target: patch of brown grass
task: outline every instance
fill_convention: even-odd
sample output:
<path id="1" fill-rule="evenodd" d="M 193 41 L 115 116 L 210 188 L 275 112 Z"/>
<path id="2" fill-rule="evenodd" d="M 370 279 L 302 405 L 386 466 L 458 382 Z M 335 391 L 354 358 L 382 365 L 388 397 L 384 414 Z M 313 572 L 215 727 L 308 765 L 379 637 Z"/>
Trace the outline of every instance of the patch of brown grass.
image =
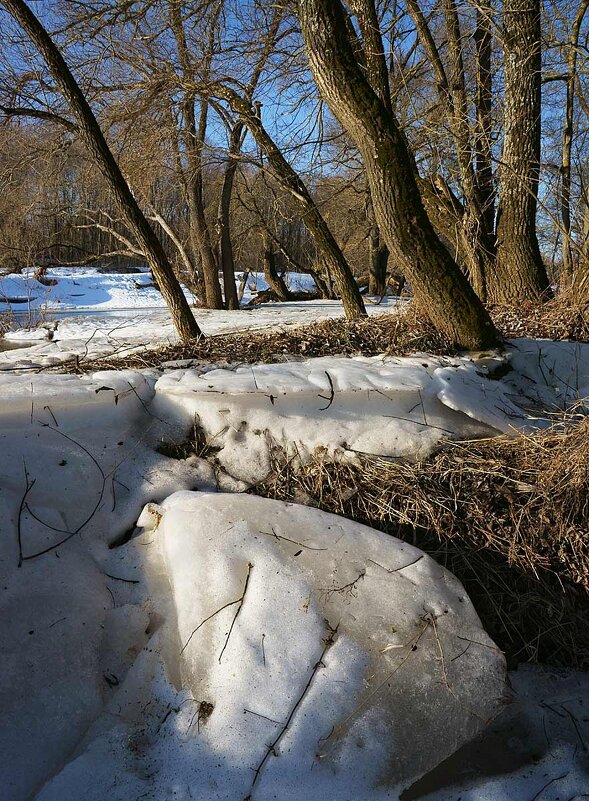
<path id="1" fill-rule="evenodd" d="M 394 314 L 384 314 L 352 322 L 342 318 L 320 321 L 309 325 L 267 330 L 247 331 L 210 337 L 134 353 L 125 356 L 115 355 L 94 360 L 77 360 L 55 368 L 61 371 L 85 372 L 108 369 L 137 369 L 160 366 L 166 362 L 192 360 L 202 363 L 226 363 L 230 360 L 245 363 L 280 362 L 293 356 L 310 357 L 333 355 L 376 355 L 384 353 L 394 356 L 403 356 L 421 352 L 435 354 L 451 354 L 456 352 L 450 341 L 437 332 L 429 320 L 411 303 Z M 547 303 L 524 303 L 517 306 L 493 306 L 489 310 L 499 331 L 504 338 L 532 337 L 559 340 L 568 339 L 589 343 L 589 306 L 571 305 L 563 296 Z"/>
<path id="2" fill-rule="evenodd" d="M 564 293 L 545 303 L 525 301 L 517 305 L 509 306 L 491 306 L 489 310 L 497 328 L 506 339 L 524 337 L 589 342 L 589 304 L 571 303 L 568 294 Z"/>
<path id="3" fill-rule="evenodd" d="M 59 366 L 58 370 L 70 369 L 77 372 L 110 369 L 139 369 L 147 367 L 158 367 L 167 362 L 191 360 L 212 363 L 225 362 L 229 359 L 245 363 L 263 363 L 284 361 L 293 356 L 312 357 L 338 354 L 351 355 L 377 355 L 384 352 L 394 355 L 401 356 L 421 351 L 436 354 L 453 352 L 450 342 L 438 333 L 430 322 L 417 313 L 411 305 L 395 314 L 384 314 L 351 322 L 343 318 L 320 321 L 312 324 L 279 329 L 248 331 L 223 335 L 217 335 L 185 343 L 180 343 L 124 356 L 115 355 L 94 360 Z"/>
<path id="4" fill-rule="evenodd" d="M 589 419 L 575 420 L 543 433 L 448 444 L 423 463 L 405 464 L 367 456 L 354 463 L 340 462 L 318 456 L 304 466 L 296 466 L 277 453 L 274 473 L 254 491 L 264 496 L 305 503 L 363 522 L 414 543 L 451 570 L 463 582 L 486 628 L 514 665 L 520 661 L 539 661 L 562 667 L 589 669 Z"/>

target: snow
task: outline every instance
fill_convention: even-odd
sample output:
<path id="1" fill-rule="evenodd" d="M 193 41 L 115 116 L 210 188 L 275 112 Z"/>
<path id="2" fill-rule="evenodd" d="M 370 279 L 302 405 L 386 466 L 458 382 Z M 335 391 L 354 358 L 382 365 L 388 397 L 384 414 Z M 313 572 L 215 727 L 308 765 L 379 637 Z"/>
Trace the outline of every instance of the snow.
<path id="1" fill-rule="evenodd" d="M 11 275 L 0 278 L 0 297 L 25 297 L 30 299 L 28 304 L 6 304 L 7 320 L 20 326 L 6 332 L 0 343 L 0 370 L 36 370 L 42 367 L 54 366 L 77 357 L 82 360 L 115 354 L 124 355 L 144 347 L 154 347 L 177 342 L 178 338 L 168 312 L 158 291 L 153 288 L 137 290 L 135 283 L 148 283 L 149 275 L 100 273 L 97 268 L 49 268 L 46 278 L 58 280 L 56 285 L 47 287 L 34 280 L 31 274 Z M 341 301 L 314 300 L 309 301 L 263 304 L 238 311 L 209 310 L 195 307 L 192 312 L 205 335 L 225 334 L 269 327 L 274 329 L 343 316 Z M 249 274 L 243 303 L 252 299 L 256 291 L 268 287 L 261 274 Z M 377 305 L 368 303 L 367 310 L 370 315 L 394 312 L 398 304 L 397 298 L 389 298 Z M 288 274 L 288 282 L 293 289 L 312 290 L 312 279 L 307 274 Z M 3 342 L 9 347 L 27 345 L 17 350 L 2 347 Z M 5 304 L 0 304 L 0 319 Z M 195 300 L 187 293 L 189 301 Z"/>
<path id="2" fill-rule="evenodd" d="M 102 715 L 89 732 L 75 756 L 39 793 L 39 801 L 94 799 L 164 798 L 175 792 L 178 798 L 190 798 L 190 787 L 208 799 L 269 798 L 396 798 L 393 788 L 431 767 L 480 729 L 504 705 L 504 661 L 484 632 L 458 581 L 416 549 L 364 527 L 314 510 L 246 496 L 183 492 L 172 495 L 160 506 L 150 505 L 139 520 L 162 561 L 150 570 L 167 570 L 173 602 L 167 618 L 145 645 L 135 644 L 139 656 Z M 215 616 L 199 631 L 192 633 L 207 616 L 242 593 L 250 571 L 244 604 L 227 641 L 236 605 Z M 254 771 L 294 710 L 290 724 L 252 791 Z M 144 625 L 138 612 L 132 635 L 136 642 Z M 363 579 L 349 589 L 336 591 L 364 571 Z M 126 644 L 130 633 L 124 625 L 117 636 Z M 124 622 L 129 606 L 114 610 Z M 180 679 L 180 691 L 170 683 L 170 675 Z M 477 643 L 465 652 L 465 638 Z M 442 647 L 447 665 L 439 660 Z"/>
<path id="3" fill-rule="evenodd" d="M 44 277 L 49 281 L 56 281 L 56 285 L 48 286 L 35 279 L 33 271 L 25 271 L 21 274 L 10 274 L 0 279 L 0 298 L 5 299 L 6 310 L 20 313 L 31 311 L 48 312 L 67 309 L 102 311 L 107 310 L 161 308 L 165 306 L 160 292 L 152 286 L 147 286 L 151 281 L 150 273 L 107 273 L 91 267 L 58 267 L 48 269 Z M 27 298 L 26 304 L 12 304 L 6 301 L 11 298 Z M 186 296 L 192 302 L 194 298 L 189 291 L 185 289 Z M 141 289 L 136 285 L 143 285 Z"/>
<path id="4" fill-rule="evenodd" d="M 104 372 L 81 376 L 35 373 L 35 365 L 95 347 L 117 347 L 86 318 L 57 325 L 72 337 L 0 354 L 6 368 L 0 375 L 0 520 L 0 639 L 3 645 L 0 678 L 0 796 L 8 801 L 76 801 L 246 798 L 264 753 L 295 710 L 286 731 L 262 767 L 251 798 L 369 801 L 407 799 L 423 780 L 427 801 L 517 801 L 570 799 L 587 791 L 587 676 L 524 668 L 510 675 L 514 702 L 485 728 L 474 712 L 487 721 L 502 696 L 502 663 L 457 580 L 411 546 L 354 523 L 307 508 L 235 493 L 267 470 L 268 437 L 307 456 L 319 447 L 352 459 L 358 450 L 389 457 L 420 458 L 444 438 L 512 431 L 550 424 L 545 409 L 561 409 L 589 397 L 589 350 L 577 344 L 516 340 L 502 353 L 446 358 L 429 356 L 319 359 L 221 370 L 202 365 L 197 369 Z M 202 313 L 211 327 L 286 323 L 342 309 L 321 303 L 237 313 Z M 179 441 L 194 423 L 194 417 L 220 450 L 214 459 L 171 460 L 157 450 L 162 441 Z M 155 310 L 135 332 L 129 318 L 121 314 L 122 341 L 167 337 L 164 312 Z M 250 571 L 245 600 L 225 648 L 237 604 L 228 607 L 191 634 L 206 617 L 242 595 Z M 479 731 L 479 738 L 457 752 L 452 773 L 434 765 Z M 477 641 L 462 655 L 458 636 Z M 334 640 L 316 669 L 326 641 Z M 513 756 L 506 768 L 497 754 Z"/>
<path id="5" fill-rule="evenodd" d="M 319 449 L 353 458 L 358 453 L 394 458 L 423 459 L 444 439 L 466 438 L 547 426 L 553 422 L 549 412 L 564 409 L 589 396 L 589 346 L 576 343 L 550 343 L 543 341 L 520 340 L 512 342 L 504 355 L 453 358 L 425 356 L 405 357 L 326 357 L 285 364 L 250 365 L 233 369 L 167 371 L 157 382 L 153 408 L 160 418 L 183 421 L 182 432 L 187 433 L 196 423 L 218 451 L 215 461 L 235 478 L 252 484 L 264 479 L 271 469 L 273 448 L 278 444 L 289 454 L 304 459 Z M 493 377 L 496 370 L 506 374 L 499 380 Z"/>
<path id="6" fill-rule="evenodd" d="M 24 270 L 19 274 L 12 273 L 0 278 L 0 299 L 7 312 L 14 312 L 24 315 L 29 312 L 43 312 L 50 316 L 51 312 L 61 312 L 65 310 L 86 311 L 131 311 L 135 309 L 164 309 L 165 304 L 159 291 L 151 283 L 150 273 L 144 268 L 140 273 L 118 273 L 104 272 L 94 267 L 75 266 L 71 267 L 54 267 L 47 269 L 44 279 L 57 282 L 49 286 L 37 280 L 32 270 Z M 294 291 L 316 291 L 315 283 L 309 274 L 289 273 L 285 277 L 287 286 Z M 269 289 L 262 273 L 252 273 L 248 275 L 242 302 L 247 303 L 261 290 Z M 184 286 L 184 291 L 189 302 L 194 302 L 197 298 Z M 244 274 L 236 273 L 236 285 L 240 285 Z M 23 303 L 10 303 L 14 298 L 27 301 Z"/>
<path id="7" fill-rule="evenodd" d="M 589 675 L 581 673 L 558 673 L 536 666 L 525 665 L 510 674 L 512 702 L 475 742 L 464 748 L 441 769 L 433 772 L 426 782 L 417 783 L 422 801 L 528 801 L 536 798 L 545 801 L 576 801 L 586 797 L 589 785 L 588 734 L 587 700 L 589 696 Z M 428 792 L 432 785 L 438 787 Z"/>

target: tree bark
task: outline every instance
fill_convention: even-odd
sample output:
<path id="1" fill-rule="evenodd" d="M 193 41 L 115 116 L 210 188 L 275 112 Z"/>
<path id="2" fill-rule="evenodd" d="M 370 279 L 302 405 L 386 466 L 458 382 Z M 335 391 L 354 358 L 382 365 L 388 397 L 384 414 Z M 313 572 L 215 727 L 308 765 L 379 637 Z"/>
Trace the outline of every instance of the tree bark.
<path id="1" fill-rule="evenodd" d="M 457 345 L 473 349 L 489 347 L 497 342 L 498 336 L 488 314 L 465 277 L 435 233 L 423 206 L 416 182 L 416 166 L 396 119 L 371 87 L 358 65 L 347 33 L 345 13 L 340 0 L 299 0 L 298 14 L 312 71 L 321 92 L 363 156 L 377 221 L 390 252 L 412 285 L 417 301 L 427 312 L 435 326 Z"/>
<path id="2" fill-rule="evenodd" d="M 367 216 L 370 227 L 369 232 L 369 283 L 368 290 L 371 295 L 377 295 L 382 296 L 386 295 L 387 289 L 387 271 L 389 252 L 387 247 L 381 235 L 378 225 L 374 216 L 374 212 L 370 196 L 368 196 L 367 209 Z"/>
<path id="3" fill-rule="evenodd" d="M 53 40 L 23 0 L 2 0 L 2 4 L 21 26 L 23 30 L 39 51 L 45 61 L 77 122 L 79 134 L 111 190 L 129 229 L 133 234 L 157 280 L 179 335 L 185 341 L 202 335 L 161 243 L 136 202 L 106 141 L 98 123 L 85 97 Z"/>
<path id="4" fill-rule="evenodd" d="M 577 55 L 580 31 L 583 20 L 589 6 L 589 0 L 582 0 L 580 4 L 572 27 L 570 45 L 567 62 L 567 76 L 565 110 L 565 123 L 563 131 L 562 159 L 561 170 L 561 215 L 563 230 L 562 250 L 563 268 L 564 275 L 570 280 L 573 273 L 573 260 L 571 230 L 571 162 L 573 135 L 575 92 L 575 86 L 577 78 Z"/>
<path id="5" fill-rule="evenodd" d="M 509 303 L 539 299 L 549 291 L 549 283 L 539 248 L 536 229 L 537 196 L 539 177 L 541 122 L 541 57 L 540 0 L 503 0 L 503 15 L 504 81 L 505 85 L 504 136 L 501 168 L 500 199 L 497 222 L 497 258 L 495 271 L 489 278 L 488 286 L 489 298 L 496 302 Z"/>
<path id="6" fill-rule="evenodd" d="M 219 260 L 222 273 L 225 299 L 225 305 L 228 310 L 239 310 L 239 302 L 235 278 L 235 267 L 231 229 L 231 201 L 235 176 L 238 164 L 238 156 L 241 149 L 243 125 L 237 124 L 231 131 L 229 144 L 228 159 L 225 170 L 219 204 L 217 227 L 219 232 Z"/>
<path id="7" fill-rule="evenodd" d="M 273 240 L 269 232 L 265 232 L 263 238 L 264 277 L 270 288 L 276 295 L 280 301 L 288 301 L 290 293 L 283 278 L 277 273 L 274 246 Z"/>

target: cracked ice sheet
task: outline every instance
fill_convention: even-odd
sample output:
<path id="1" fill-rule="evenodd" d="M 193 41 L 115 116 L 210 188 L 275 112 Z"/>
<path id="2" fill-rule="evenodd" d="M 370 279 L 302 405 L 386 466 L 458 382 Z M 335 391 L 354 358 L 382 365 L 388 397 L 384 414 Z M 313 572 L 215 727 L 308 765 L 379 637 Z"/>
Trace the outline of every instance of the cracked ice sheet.
<path id="1" fill-rule="evenodd" d="M 140 719 L 141 742 L 134 727 L 123 728 L 129 715 L 124 696 L 118 704 L 118 726 L 112 734 L 98 735 L 38 796 L 39 801 L 160 799 L 170 797 L 233 801 L 251 796 L 256 801 L 297 799 L 373 801 L 398 798 L 397 786 L 422 774 L 474 734 L 504 705 L 504 660 L 484 631 L 458 580 L 415 548 L 367 527 L 310 508 L 245 496 L 185 492 L 173 495 L 160 506 L 148 506 L 140 521 L 160 544 L 169 576 L 174 612 L 157 635 L 175 645 L 168 652 L 168 670 L 180 671 L 183 690 L 177 695 L 156 677 L 151 689 L 161 716 L 155 721 L 148 712 Z M 254 771 L 293 713 L 290 722 L 252 790 Z M 228 638 L 237 605 L 213 612 L 243 595 L 243 605 Z M 210 704 L 208 717 L 198 718 L 199 702 Z M 476 644 L 465 650 L 466 639 Z"/>

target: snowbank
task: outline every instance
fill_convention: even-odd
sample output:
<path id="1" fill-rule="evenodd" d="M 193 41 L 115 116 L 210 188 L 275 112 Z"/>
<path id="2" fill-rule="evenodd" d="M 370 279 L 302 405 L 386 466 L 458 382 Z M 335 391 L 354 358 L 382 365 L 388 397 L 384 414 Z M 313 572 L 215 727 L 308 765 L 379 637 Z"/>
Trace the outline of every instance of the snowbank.
<path id="1" fill-rule="evenodd" d="M 153 650 L 166 651 L 168 675 L 180 674 L 182 691 L 176 695 L 152 667 L 151 696 L 160 712 L 157 724 L 146 715 L 142 721 L 143 740 L 130 758 L 128 742 L 137 738 L 130 730 L 98 735 L 40 794 L 39 801 L 110 798 L 131 801 L 147 790 L 151 798 L 190 797 L 190 787 L 208 801 L 238 799 L 353 798 L 357 801 L 398 798 L 395 786 L 422 774 L 483 727 L 504 706 L 504 660 L 482 629 L 476 615 L 457 580 L 416 549 L 367 528 L 315 510 L 247 496 L 176 493 L 159 506 L 149 505 L 140 521 L 163 550 L 175 612 L 150 643 Z M 133 719 L 130 679 L 115 699 L 120 728 Z M 101 766 L 106 758 L 113 767 L 117 782 Z"/>
<path id="2" fill-rule="evenodd" d="M 589 396 L 589 345 L 522 340 L 512 342 L 504 355 L 455 358 L 420 356 L 401 358 L 385 357 L 327 357 L 286 364 L 250 365 L 233 370 L 179 370 L 167 372 L 156 382 L 154 408 L 160 417 L 178 421 L 185 432 L 196 423 L 202 428 L 210 444 L 218 450 L 216 461 L 235 478 L 252 483 L 263 480 L 271 468 L 272 447 L 276 444 L 304 459 L 319 447 L 332 454 L 338 450 L 349 456 L 360 453 L 395 458 L 424 459 L 441 440 L 458 437 L 465 438 L 548 425 L 551 421 L 550 411 L 562 410 Z"/>
<path id="3" fill-rule="evenodd" d="M 203 459 L 171 460 L 156 451 L 157 443 L 186 427 L 194 410 L 213 421 L 228 407 L 251 427 L 284 425 L 303 408 L 295 435 L 303 447 L 357 442 L 357 446 L 423 448 L 428 440 L 416 434 L 440 417 L 465 435 L 479 418 L 505 425 L 513 420 L 507 400 L 519 415 L 545 401 L 557 406 L 587 394 L 586 348 L 567 344 L 514 343 L 511 372 L 500 359 L 339 360 L 326 368 L 322 360 L 259 368 L 240 371 L 176 373 L 169 382 L 152 371 L 70 376 L 21 374 L 0 376 L 0 520 L 0 620 L 3 661 L 0 682 L 0 795 L 8 801 L 133 801 L 169 798 L 239 799 L 248 791 L 263 753 L 285 723 L 308 679 L 313 679 L 281 738 L 261 769 L 253 796 L 396 801 L 400 789 L 480 725 L 457 700 L 475 696 L 478 711 L 493 703 L 488 684 L 501 660 L 482 633 L 463 655 L 455 649 L 457 637 L 480 626 L 455 580 L 431 562 L 409 547 L 353 524 L 313 511 L 240 496 L 177 494 L 181 490 L 212 490 L 221 476 Z M 560 679 L 533 674 L 514 679 L 519 711 L 509 724 L 541 734 L 546 749 L 526 752 L 510 776 L 470 771 L 459 787 L 441 782 L 446 799 L 530 799 L 553 777 L 566 776 L 543 791 L 542 801 L 586 791 L 587 771 L 579 738 L 588 739 L 583 703 L 588 677 Z M 237 465 L 253 459 L 248 439 L 235 432 L 221 444 Z M 438 732 L 442 717 L 455 738 L 438 733 L 439 749 L 411 750 L 421 728 Z M 212 616 L 183 646 L 204 618 L 242 595 L 251 563 L 246 599 L 219 663 L 237 603 Z M 161 525 L 141 532 L 134 527 L 144 504 L 153 504 L 143 520 L 151 526 L 163 501 Z M 487 658 L 492 672 L 475 671 L 476 660 Z M 500 720 L 488 730 L 508 742 L 508 729 L 497 729 Z M 315 674 L 324 640 L 331 644 Z M 283 795 L 278 768 L 287 765 Z M 382 430 L 401 409 L 395 428 Z M 410 705 L 421 711 L 407 723 Z M 375 790 L 383 764 L 388 774 Z"/>

